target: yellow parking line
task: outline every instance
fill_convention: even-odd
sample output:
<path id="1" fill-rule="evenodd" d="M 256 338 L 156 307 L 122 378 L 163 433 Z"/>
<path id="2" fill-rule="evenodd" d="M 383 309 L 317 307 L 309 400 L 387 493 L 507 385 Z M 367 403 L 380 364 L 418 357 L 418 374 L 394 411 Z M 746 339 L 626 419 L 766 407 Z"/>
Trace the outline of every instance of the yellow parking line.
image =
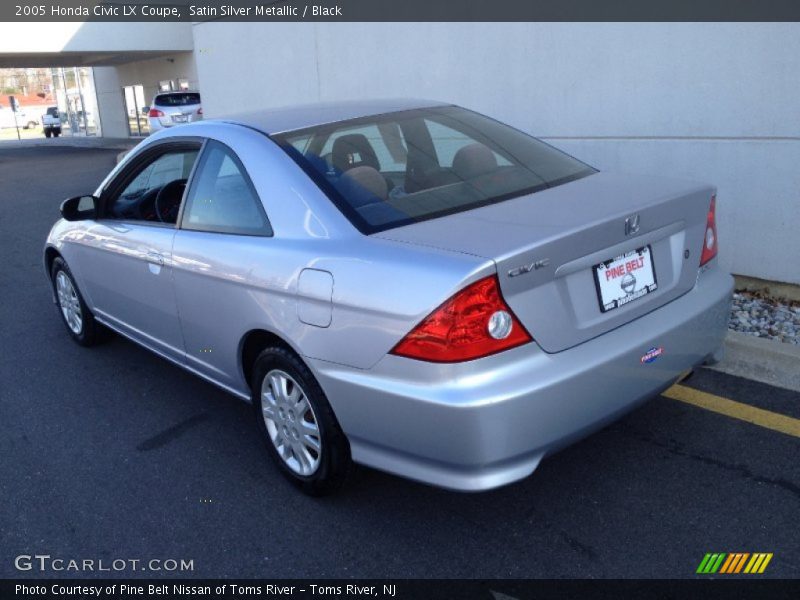
<path id="1" fill-rule="evenodd" d="M 800 438 L 800 419 L 773 412 L 704 392 L 683 385 L 677 384 L 662 393 L 663 396 L 734 418 L 789 435 Z"/>

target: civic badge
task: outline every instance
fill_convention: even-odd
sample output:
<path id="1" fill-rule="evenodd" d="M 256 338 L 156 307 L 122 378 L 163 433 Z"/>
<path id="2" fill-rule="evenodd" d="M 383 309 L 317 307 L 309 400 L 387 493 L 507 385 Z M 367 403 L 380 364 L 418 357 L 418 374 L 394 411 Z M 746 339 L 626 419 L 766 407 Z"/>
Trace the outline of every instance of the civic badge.
<path id="1" fill-rule="evenodd" d="M 551 263 L 549 258 L 547 258 L 537 260 L 532 263 L 520 266 L 510 270 L 507 273 L 509 277 L 516 277 L 547 266 Z"/>

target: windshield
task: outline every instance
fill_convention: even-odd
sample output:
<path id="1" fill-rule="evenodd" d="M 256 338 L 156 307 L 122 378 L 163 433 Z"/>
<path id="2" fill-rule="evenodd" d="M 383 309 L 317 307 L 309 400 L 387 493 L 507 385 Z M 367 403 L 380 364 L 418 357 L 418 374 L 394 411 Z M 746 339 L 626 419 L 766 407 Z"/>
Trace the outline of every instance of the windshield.
<path id="1" fill-rule="evenodd" d="M 272 136 L 311 177 L 358 229 L 367 234 L 467 210 L 556 186 L 595 173 L 595 169 L 532 137 L 482 115 L 454 106 L 405 111 L 335 123 Z"/>
<path id="2" fill-rule="evenodd" d="M 156 96 L 154 104 L 160 106 L 179 106 L 200 104 L 200 93 L 170 93 Z"/>

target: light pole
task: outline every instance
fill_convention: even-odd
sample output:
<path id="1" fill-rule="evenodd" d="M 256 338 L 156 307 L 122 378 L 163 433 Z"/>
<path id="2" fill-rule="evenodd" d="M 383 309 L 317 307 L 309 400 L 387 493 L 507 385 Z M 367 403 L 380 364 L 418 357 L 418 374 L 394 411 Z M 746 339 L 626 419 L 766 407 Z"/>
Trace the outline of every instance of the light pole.
<path id="1" fill-rule="evenodd" d="M 84 98 L 82 88 L 80 81 L 80 69 L 77 67 L 73 67 L 74 71 L 74 75 L 77 89 L 80 101 L 81 111 L 83 114 L 83 119 L 84 134 L 88 136 L 88 124 L 86 107 L 84 103 Z M 77 121 L 80 122 L 80 114 L 77 114 Z"/>

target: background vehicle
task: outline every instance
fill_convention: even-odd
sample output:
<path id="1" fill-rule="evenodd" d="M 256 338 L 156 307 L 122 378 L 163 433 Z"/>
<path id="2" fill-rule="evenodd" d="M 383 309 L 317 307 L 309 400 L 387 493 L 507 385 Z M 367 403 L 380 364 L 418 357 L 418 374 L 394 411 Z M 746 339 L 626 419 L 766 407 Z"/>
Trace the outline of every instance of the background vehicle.
<path id="1" fill-rule="evenodd" d="M 29 117 L 26 109 L 18 109 L 16 113 L 16 122 L 14 112 L 8 107 L 0 104 L 0 128 L 13 128 L 18 125 L 21 129 L 28 129 L 35 128 L 38 123 Z"/>
<path id="2" fill-rule="evenodd" d="M 60 136 L 62 131 L 62 126 L 60 114 L 57 107 L 53 106 L 54 107 L 48 107 L 46 113 L 42 115 L 42 123 L 44 134 L 47 138 Z"/>
<path id="3" fill-rule="evenodd" d="M 308 493 L 323 493 L 339 485 L 353 461 L 425 482 L 457 490 L 485 490 L 527 477 L 545 456 L 603 426 L 673 384 L 692 367 L 717 358 L 727 326 L 734 280 L 718 267 L 714 187 L 670 178 L 602 173 L 524 133 L 463 108 L 424 101 L 388 100 L 306 106 L 266 112 L 238 120 L 204 122 L 152 136 L 129 153 L 92 196 L 69 198 L 45 245 L 45 263 L 65 325 L 76 342 L 91 346 L 107 326 L 253 404 L 255 422 L 279 470 Z"/>
<path id="4" fill-rule="evenodd" d="M 200 95 L 197 91 L 180 91 L 178 92 L 167 92 L 156 94 L 150 107 L 148 113 L 151 132 L 155 132 L 165 128 L 189 123 L 202 120 L 203 116 Z"/>

